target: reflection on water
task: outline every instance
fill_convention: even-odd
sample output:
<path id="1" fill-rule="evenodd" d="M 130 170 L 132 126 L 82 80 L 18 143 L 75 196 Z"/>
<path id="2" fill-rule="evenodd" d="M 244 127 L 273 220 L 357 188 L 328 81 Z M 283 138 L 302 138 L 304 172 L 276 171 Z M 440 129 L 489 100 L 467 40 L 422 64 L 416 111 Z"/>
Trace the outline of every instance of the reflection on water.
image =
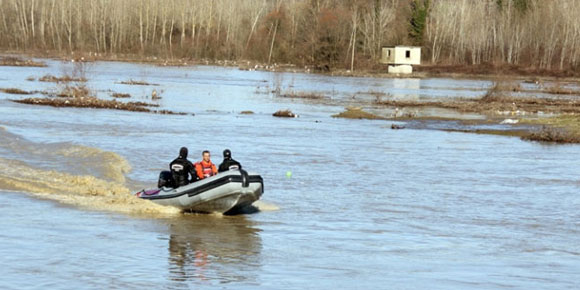
<path id="1" fill-rule="evenodd" d="M 212 283 L 247 282 L 254 282 L 261 264 L 260 254 L 262 249 L 262 242 L 259 234 L 261 230 L 255 227 L 255 223 L 244 216 L 189 215 L 185 215 L 181 218 L 172 219 L 168 220 L 170 231 L 168 250 L 169 250 L 169 271 L 171 280 L 181 282 L 191 281 Z"/>

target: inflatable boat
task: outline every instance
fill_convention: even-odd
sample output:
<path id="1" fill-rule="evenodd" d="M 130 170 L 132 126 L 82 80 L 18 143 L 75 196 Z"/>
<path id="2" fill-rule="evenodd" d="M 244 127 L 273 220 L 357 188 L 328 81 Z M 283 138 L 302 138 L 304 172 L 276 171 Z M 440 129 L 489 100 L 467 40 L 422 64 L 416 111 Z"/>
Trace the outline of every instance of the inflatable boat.
<path id="1" fill-rule="evenodd" d="M 236 210 L 250 205 L 261 197 L 264 191 L 263 180 L 261 176 L 253 173 L 249 173 L 244 170 L 229 170 L 207 178 L 176 188 L 165 186 L 161 186 L 157 189 L 143 190 L 136 193 L 137 197 L 151 201 L 161 205 L 176 207 L 186 211 L 210 213 L 216 212 L 223 213 Z M 160 185 L 164 185 L 160 178 Z M 163 171 L 160 177 L 163 178 Z"/>

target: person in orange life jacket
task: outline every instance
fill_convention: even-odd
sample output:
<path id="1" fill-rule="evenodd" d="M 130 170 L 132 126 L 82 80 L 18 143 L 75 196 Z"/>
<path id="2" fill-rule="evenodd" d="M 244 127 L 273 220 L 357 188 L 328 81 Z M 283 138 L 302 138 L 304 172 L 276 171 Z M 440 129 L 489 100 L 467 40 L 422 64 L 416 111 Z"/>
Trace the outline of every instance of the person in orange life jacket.
<path id="1" fill-rule="evenodd" d="M 219 172 L 223 172 L 228 170 L 237 169 L 242 169 L 242 167 L 240 163 L 233 159 L 232 159 L 231 155 L 231 151 L 229 149 L 225 149 L 223 152 L 223 158 L 224 156 L 223 162 L 219 165 L 218 170 Z"/>
<path id="2" fill-rule="evenodd" d="M 188 154 L 188 150 L 186 147 L 182 147 L 179 154 L 178 158 L 172 161 L 169 166 L 173 176 L 175 183 L 176 187 L 186 185 L 196 180 L 196 175 L 193 164 L 187 159 Z M 189 175 L 192 175 L 190 180 Z"/>
<path id="3" fill-rule="evenodd" d="M 199 179 L 203 179 L 214 175 L 218 172 L 215 165 L 211 162 L 210 157 L 210 152 L 206 150 L 202 152 L 202 161 L 196 163 L 196 169 L 197 175 Z"/>

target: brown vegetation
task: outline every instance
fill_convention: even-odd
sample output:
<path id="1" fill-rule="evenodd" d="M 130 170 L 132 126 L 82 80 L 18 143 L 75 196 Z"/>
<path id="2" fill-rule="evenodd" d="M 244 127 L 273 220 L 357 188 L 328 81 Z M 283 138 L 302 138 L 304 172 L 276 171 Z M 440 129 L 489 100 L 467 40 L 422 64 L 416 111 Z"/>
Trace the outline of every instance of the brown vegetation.
<path id="1" fill-rule="evenodd" d="M 38 79 L 39 81 L 44 82 L 66 83 L 69 82 L 86 82 L 87 80 L 86 78 L 82 77 L 74 77 L 66 75 L 62 76 L 63 77 L 58 77 L 50 75 L 46 75 Z"/>
<path id="2" fill-rule="evenodd" d="M 414 67 L 414 71 L 419 75 L 423 75 L 427 76 L 432 75 L 448 75 L 454 77 L 461 77 L 465 75 L 472 76 L 495 75 L 529 76 L 533 78 L 537 76 L 545 76 L 558 78 L 575 77 L 580 77 L 580 71 L 571 67 L 564 70 L 539 68 L 526 63 L 516 64 L 508 64 L 503 62 L 474 64 L 466 63 L 461 62 L 457 64 L 447 64 L 446 62 L 432 63 L 425 61 L 422 65 Z"/>
<path id="3" fill-rule="evenodd" d="M 522 139 L 532 141 L 546 142 L 561 143 L 580 143 L 580 135 L 572 133 L 565 129 L 560 128 L 556 128 L 548 126 L 544 126 L 538 131 L 532 132 L 522 137 Z"/>
<path id="4" fill-rule="evenodd" d="M 382 105 L 402 108 L 403 107 L 435 107 L 456 110 L 462 112 L 468 112 L 494 114 L 508 114 L 533 113 L 542 112 L 547 113 L 551 112 L 558 113 L 580 113 L 580 100 L 572 99 L 541 98 L 533 97 L 518 97 L 506 96 L 492 92 L 479 99 L 455 99 L 447 101 L 419 101 L 397 100 L 380 100 L 375 103 Z"/>
<path id="5" fill-rule="evenodd" d="M 155 111 L 151 111 L 158 114 L 176 115 L 188 115 L 188 113 L 182 112 L 176 112 L 168 110 L 159 110 Z M 196 114 L 192 113 L 189 115 L 193 116 Z"/>
<path id="6" fill-rule="evenodd" d="M 443 0 L 366 0 L 346 1 L 334 0 L 314 1 L 300 0 L 278 1 L 248 0 L 239 1 L 221 0 L 204 1 L 188 0 L 136 0 L 118 1 L 113 5 L 107 1 L 73 1 L 4 0 L 0 2 L 0 49 L 15 51 L 73 53 L 75 59 L 101 57 L 105 55 L 134 54 L 144 58 L 154 56 L 170 60 L 166 65 L 182 65 L 192 59 L 250 60 L 265 63 L 292 63 L 302 66 L 306 65 L 328 71 L 335 67 L 353 69 L 376 69 L 382 45 L 412 44 L 422 46 L 426 64 L 455 66 L 468 65 L 490 67 L 494 73 L 506 67 L 530 69 L 536 73 L 556 71 L 566 75 L 578 75 L 580 64 L 580 25 L 576 13 L 580 8 L 580 2 L 575 0 L 544 1 L 540 0 L 467 1 Z M 454 67 L 441 67 L 444 71 Z"/>
<path id="7" fill-rule="evenodd" d="M 108 109 L 142 112 L 148 112 L 162 114 L 187 115 L 187 113 L 168 111 L 170 110 L 162 110 L 154 111 L 147 108 L 148 107 L 158 107 L 159 105 L 140 102 L 130 102 L 126 103 L 113 100 L 104 100 L 93 97 L 77 97 L 73 98 L 28 98 L 20 100 L 11 100 L 18 103 L 37 105 L 43 105 L 57 107 L 68 107 L 85 108 Z"/>
<path id="8" fill-rule="evenodd" d="M 509 91 L 521 91 L 520 86 L 509 82 L 498 82 L 489 88 L 485 95 L 477 99 L 455 99 L 440 101 L 415 101 L 409 100 L 377 99 L 376 104 L 399 108 L 411 108 L 432 107 L 448 109 L 460 112 L 478 113 L 489 116 L 486 120 L 473 120 L 469 121 L 452 118 L 447 120 L 437 117 L 428 117 L 404 116 L 396 120 L 414 120 L 443 122 L 458 122 L 466 126 L 498 123 L 498 117 L 505 121 L 504 117 L 516 118 L 516 123 L 520 123 L 525 126 L 515 130 L 495 129 L 465 129 L 457 128 L 444 130 L 448 131 L 487 134 L 518 136 L 525 140 L 562 143 L 580 143 L 580 100 L 573 98 L 556 98 L 522 97 L 507 96 L 504 92 Z M 535 126 L 542 125 L 540 130 L 530 132 L 529 125 Z M 556 114 L 555 118 L 540 117 L 546 114 Z M 532 116 L 529 114 L 538 114 Z"/>
<path id="9" fill-rule="evenodd" d="M 6 93 L 10 94 L 14 94 L 27 95 L 35 93 L 33 92 L 26 91 L 16 88 L 0 88 L 0 91 Z"/>
<path id="10" fill-rule="evenodd" d="M 56 94 L 59 97 L 71 98 L 88 97 L 90 96 L 92 92 L 84 85 L 70 86 L 66 85 L 60 92 Z"/>
<path id="11" fill-rule="evenodd" d="M 157 104 L 153 104 L 144 102 L 137 101 L 139 102 L 128 102 L 127 104 L 129 105 L 143 107 L 158 107 L 161 105 Z"/>
<path id="12" fill-rule="evenodd" d="M 0 56 L 0 66 L 9 66 L 40 67 L 46 67 L 47 65 L 43 62 L 36 62 L 28 59 L 24 59 L 17 57 L 12 57 L 6 56 L 4 57 Z"/>
<path id="13" fill-rule="evenodd" d="M 246 115 L 250 115 L 255 113 L 252 111 L 247 110 L 245 111 L 241 111 L 240 114 Z"/>
<path id="14" fill-rule="evenodd" d="M 574 90 L 569 88 L 565 88 L 560 84 L 555 84 L 555 85 L 547 87 L 545 87 L 543 91 L 550 94 L 563 95 L 580 95 L 580 91 L 578 90 Z"/>
<path id="15" fill-rule="evenodd" d="M 281 93 L 280 97 L 288 98 L 307 99 L 323 99 L 328 98 L 328 97 L 324 95 L 311 92 L 288 92 L 290 93 L 282 94 Z"/>
<path id="16" fill-rule="evenodd" d="M 359 119 L 380 120 L 385 120 L 386 118 L 369 113 L 364 111 L 360 108 L 346 108 L 346 110 L 345 111 L 338 114 L 333 115 L 332 117 L 338 118 Z"/>
<path id="17" fill-rule="evenodd" d="M 525 124 L 538 125 L 542 125 L 541 129 L 530 133 L 523 137 L 528 140 L 552 142 L 567 143 L 580 143 L 580 114 L 571 113 L 573 114 L 561 114 L 548 118 L 543 118 L 525 119 L 521 121 Z"/>
<path id="18" fill-rule="evenodd" d="M 112 96 L 114 98 L 131 98 L 131 95 L 127 93 L 113 93 Z"/>
<path id="19" fill-rule="evenodd" d="M 149 112 L 150 110 L 140 105 L 118 102 L 114 100 L 111 101 L 107 100 L 102 100 L 95 97 L 81 97 L 77 98 L 29 98 L 21 100 L 14 100 L 14 102 L 26 104 L 42 105 L 46 105 L 56 107 L 67 107 L 88 108 L 111 109 L 145 112 Z"/>
<path id="20" fill-rule="evenodd" d="M 476 134 L 495 135 L 504 136 L 519 137 L 523 139 L 531 133 L 525 130 L 511 130 L 489 129 L 474 129 L 476 130 L 470 129 L 442 129 L 442 131 L 451 132 L 472 133 Z"/>
<path id="21" fill-rule="evenodd" d="M 132 79 L 128 81 L 121 81 L 120 84 L 133 85 L 153 86 L 158 86 L 158 84 L 155 84 L 149 83 L 145 81 L 140 81 L 132 80 Z"/>
<path id="22" fill-rule="evenodd" d="M 432 64 L 447 59 L 457 64 L 466 63 L 474 64 L 493 63 L 504 63 L 512 65 L 525 65 L 541 69 L 550 69 L 555 67 L 560 70 L 573 69 L 579 65 L 580 47 L 577 43 L 580 38 L 580 24 L 574 15 L 580 8 L 580 2 L 573 0 L 552 1 L 530 0 L 507 0 L 503 1 L 464 1 L 460 3 L 453 1 L 433 1 L 426 27 L 426 41 Z"/>
<path id="23" fill-rule="evenodd" d="M 280 117 L 293 118 L 298 117 L 298 115 L 294 114 L 292 111 L 288 110 L 279 110 L 272 115 L 276 117 Z"/>

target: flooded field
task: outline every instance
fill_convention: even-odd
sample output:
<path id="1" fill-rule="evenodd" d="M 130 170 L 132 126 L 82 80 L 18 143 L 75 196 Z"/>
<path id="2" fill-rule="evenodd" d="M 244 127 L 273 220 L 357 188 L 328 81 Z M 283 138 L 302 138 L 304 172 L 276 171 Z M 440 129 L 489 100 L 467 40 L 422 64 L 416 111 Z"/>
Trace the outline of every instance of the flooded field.
<path id="1" fill-rule="evenodd" d="M 24 95 L 0 92 L 0 243 L 0 264 L 4 265 L 0 289 L 138 288 L 275 289 L 571 289 L 580 288 L 580 166 L 578 145 L 554 145 L 523 141 L 516 137 L 473 134 L 435 130 L 447 125 L 398 120 L 354 120 L 331 117 L 349 107 L 362 107 L 378 115 L 391 116 L 395 109 L 374 105 L 377 94 L 405 100 L 425 100 L 481 97 L 491 85 L 491 81 L 439 79 L 379 79 L 249 71 L 213 66 L 173 67 L 107 62 L 76 64 L 46 60 L 48 67 L 0 67 L 0 88 L 17 88 L 34 94 Z M 133 198 L 130 193 L 156 185 L 158 172 L 166 168 L 182 146 L 188 146 L 191 160 L 200 161 L 202 150 L 211 150 L 213 163 L 220 163 L 222 149 L 231 148 L 233 157 L 247 169 L 262 174 L 266 188 L 257 213 L 232 216 L 186 214 Z M 106 109 L 57 107 L 23 104 L 11 101 L 60 92 L 67 84 L 37 81 L 45 75 L 59 76 L 79 74 L 87 79 L 85 86 L 100 99 L 155 104 L 153 109 L 185 113 L 176 115 Z M 298 118 L 275 118 L 273 112 L 289 108 Z M 466 120 L 486 118 L 477 114 L 464 114 Z M 112 94 L 130 94 L 129 98 L 114 98 Z M 404 126 L 405 130 L 391 130 L 393 124 Z M 455 117 L 457 112 L 443 111 Z"/>

